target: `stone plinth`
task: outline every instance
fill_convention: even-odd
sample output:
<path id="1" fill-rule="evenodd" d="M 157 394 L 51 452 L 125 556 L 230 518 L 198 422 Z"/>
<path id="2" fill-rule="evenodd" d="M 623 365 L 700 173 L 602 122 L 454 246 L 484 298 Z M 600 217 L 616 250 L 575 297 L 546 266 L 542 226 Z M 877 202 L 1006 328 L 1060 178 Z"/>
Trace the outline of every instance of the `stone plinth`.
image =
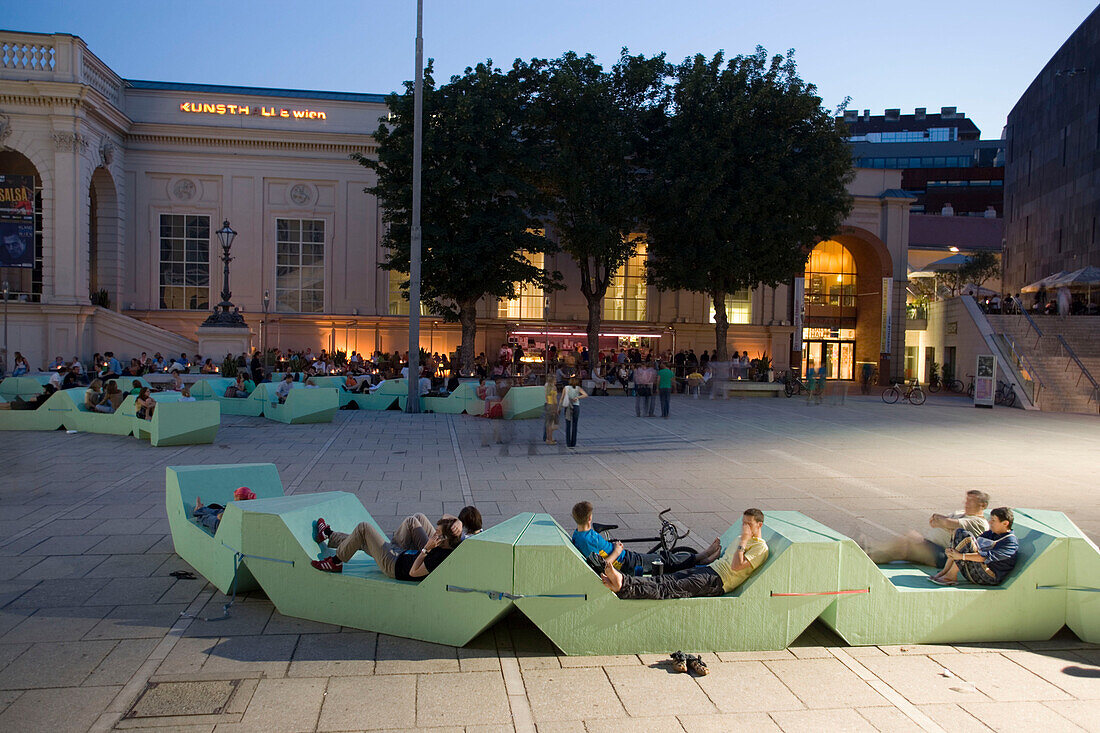
<path id="1" fill-rule="evenodd" d="M 249 353 L 253 332 L 247 327 L 199 326 L 196 330 L 199 352 L 206 358 L 210 358 L 216 363 L 220 363 L 226 355 L 231 353 L 234 357 L 242 353 Z"/>

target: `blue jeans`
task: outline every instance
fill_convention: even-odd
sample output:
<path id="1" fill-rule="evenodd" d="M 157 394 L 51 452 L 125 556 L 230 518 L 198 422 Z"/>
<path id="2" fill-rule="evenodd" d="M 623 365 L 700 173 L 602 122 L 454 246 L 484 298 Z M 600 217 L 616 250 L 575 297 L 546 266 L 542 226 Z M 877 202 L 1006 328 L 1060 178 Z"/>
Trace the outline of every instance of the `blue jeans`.
<path id="1" fill-rule="evenodd" d="M 566 441 L 567 447 L 575 447 L 577 438 L 577 423 L 579 419 L 579 405 L 574 405 L 570 408 L 565 409 L 566 418 L 565 423 Z M 572 413 L 571 418 L 569 417 L 571 408 Z"/>
<path id="2" fill-rule="evenodd" d="M 660 401 L 662 417 L 668 418 L 670 407 L 670 400 L 671 388 L 659 388 L 658 392 Z"/>

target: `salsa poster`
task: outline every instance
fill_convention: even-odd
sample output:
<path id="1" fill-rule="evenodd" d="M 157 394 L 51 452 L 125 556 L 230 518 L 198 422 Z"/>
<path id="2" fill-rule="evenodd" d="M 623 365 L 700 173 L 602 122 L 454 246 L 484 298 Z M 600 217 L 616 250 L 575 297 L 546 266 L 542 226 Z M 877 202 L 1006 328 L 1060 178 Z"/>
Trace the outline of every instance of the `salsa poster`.
<path id="1" fill-rule="evenodd" d="M 35 257 L 34 214 L 34 180 L 33 176 L 17 175 L 0 175 L 0 267 L 33 268 Z"/>

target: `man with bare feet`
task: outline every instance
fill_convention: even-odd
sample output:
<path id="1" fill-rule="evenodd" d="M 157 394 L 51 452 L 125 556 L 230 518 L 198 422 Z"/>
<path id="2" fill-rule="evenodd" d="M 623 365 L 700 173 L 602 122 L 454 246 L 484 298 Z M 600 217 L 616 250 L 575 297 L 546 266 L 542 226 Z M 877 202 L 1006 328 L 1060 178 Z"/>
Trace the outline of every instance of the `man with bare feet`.
<path id="1" fill-rule="evenodd" d="M 621 599 L 648 599 L 657 600 L 695 597 L 720 596 L 733 591 L 764 563 L 769 555 L 767 545 L 761 537 L 764 515 L 759 509 L 747 509 L 743 514 L 741 535 L 736 548 L 723 552 L 718 540 L 697 557 L 699 565 L 660 577 L 644 577 L 624 575 L 615 568 L 612 562 L 606 562 L 601 581 Z"/>
<path id="2" fill-rule="evenodd" d="M 990 502 L 990 495 L 978 490 L 968 490 L 965 496 L 963 509 L 947 515 L 933 514 L 928 521 L 929 527 L 922 536 L 914 530 L 881 547 L 865 548 L 869 557 L 877 564 L 902 561 L 938 568 L 943 568 L 948 558 L 944 548 L 956 546 L 952 539 L 955 532 L 960 528 L 977 537 L 990 528 L 983 512 Z"/>

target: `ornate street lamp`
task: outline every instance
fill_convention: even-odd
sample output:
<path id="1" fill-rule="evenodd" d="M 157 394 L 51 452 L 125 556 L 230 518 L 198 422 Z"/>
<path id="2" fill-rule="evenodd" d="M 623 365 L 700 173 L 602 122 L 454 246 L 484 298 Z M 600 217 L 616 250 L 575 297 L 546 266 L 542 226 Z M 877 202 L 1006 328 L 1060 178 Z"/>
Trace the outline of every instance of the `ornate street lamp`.
<path id="1" fill-rule="evenodd" d="M 0 365 L 0 374 L 7 374 L 8 368 L 8 305 L 9 283 L 5 280 L 2 284 L 2 288 L 4 303 L 3 351 L 3 361 Z"/>
<path id="2" fill-rule="evenodd" d="M 261 324 L 261 353 L 264 366 L 267 367 L 266 328 L 266 323 L 270 300 L 268 290 L 264 290 L 263 301 L 263 318 Z"/>
<path id="3" fill-rule="evenodd" d="M 225 220 L 221 229 L 216 232 L 223 251 L 222 258 L 224 266 L 223 277 L 222 302 L 216 306 L 214 312 L 204 321 L 203 326 L 220 327 L 234 327 L 247 328 L 245 322 L 238 309 L 230 302 L 231 292 L 229 286 L 229 264 L 232 259 L 230 255 L 230 249 L 233 241 L 237 234 L 230 226 L 229 221 Z"/>

